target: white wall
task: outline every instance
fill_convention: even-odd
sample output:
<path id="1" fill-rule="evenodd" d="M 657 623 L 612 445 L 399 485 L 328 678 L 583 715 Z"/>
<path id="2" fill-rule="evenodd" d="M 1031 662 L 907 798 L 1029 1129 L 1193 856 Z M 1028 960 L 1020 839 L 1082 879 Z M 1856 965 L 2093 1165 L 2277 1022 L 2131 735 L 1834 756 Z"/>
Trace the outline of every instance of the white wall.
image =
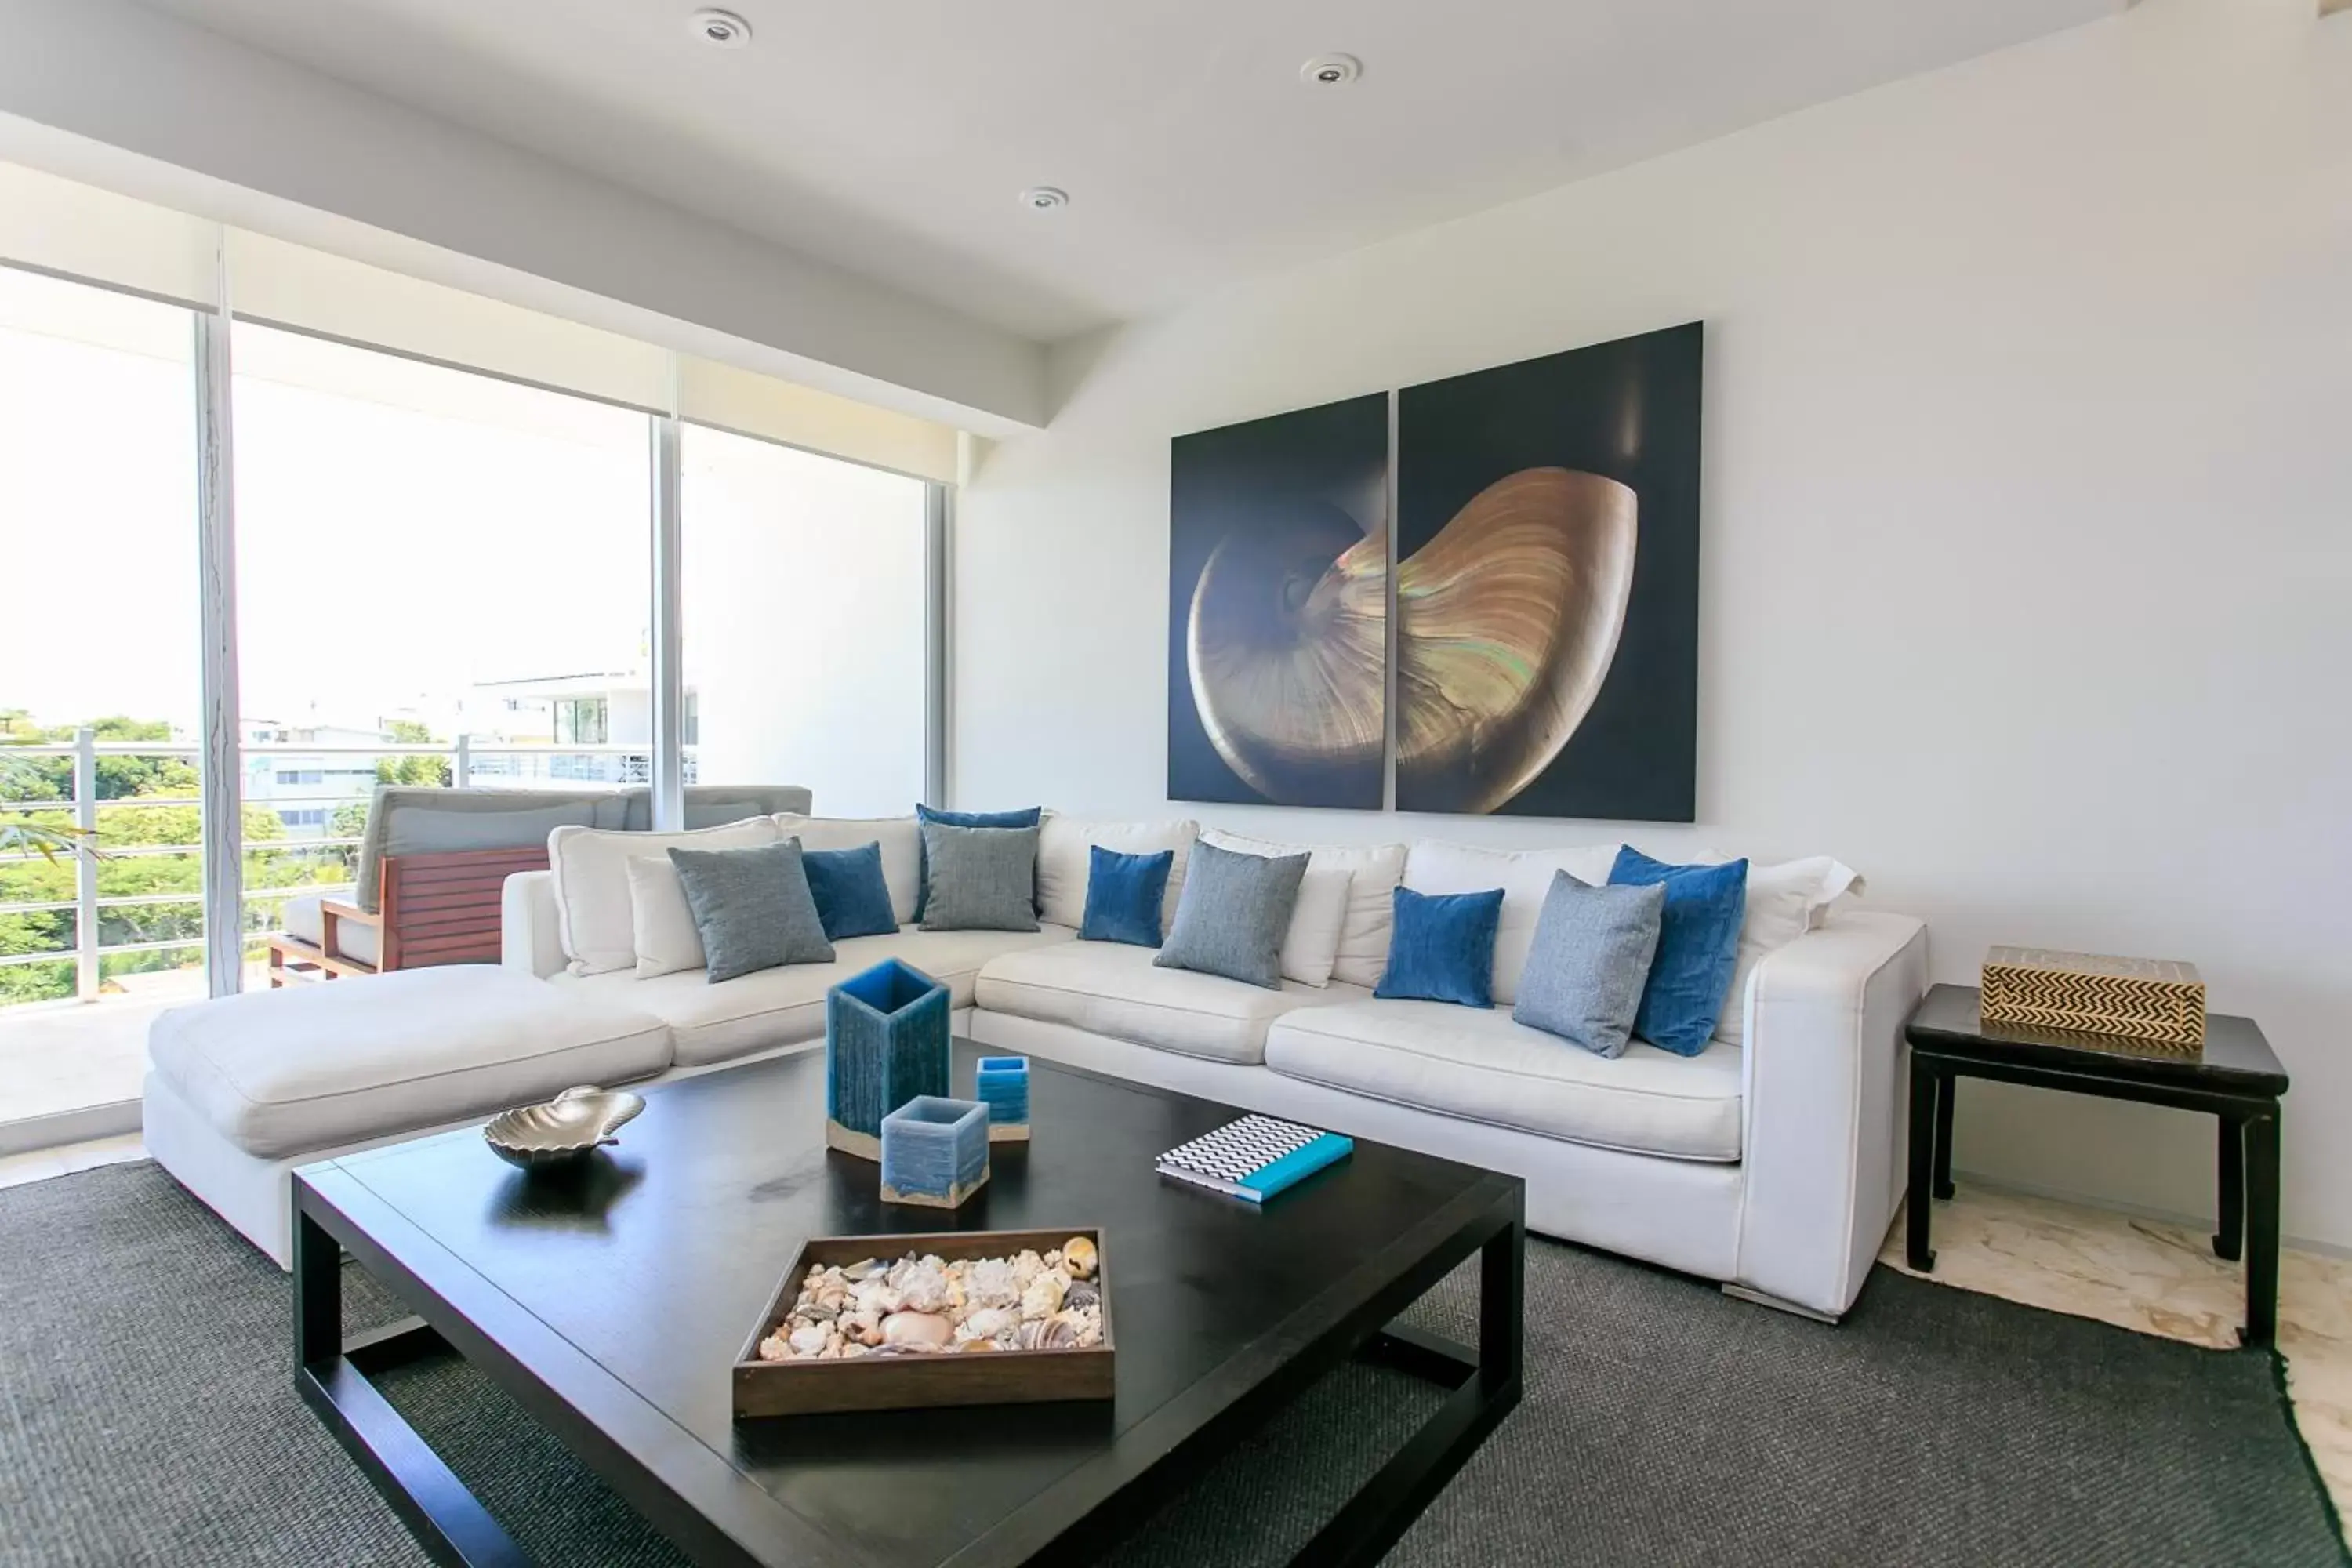
<path id="1" fill-rule="evenodd" d="M 1965 981 L 1994 941 L 2193 959 L 2218 1009 L 2258 1016 L 2294 1077 L 2285 1131 L 2289 1234 L 2352 1246 L 2352 17 L 2315 24 L 2310 0 L 2147 0 L 2130 14 L 1258 284 L 1163 320 L 1067 344 L 1055 357 L 1061 406 L 1048 432 L 996 447 L 961 500 L 956 574 L 955 795 L 960 804 L 1163 812 L 1168 439 L 1171 435 L 1703 318 L 1708 323 L 1699 825 L 1622 831 L 1665 851 L 1699 842 L 1767 855 L 1832 850 L 1868 873 L 1875 902 L 1929 919 L 1938 977 Z M 2177 1213 L 2210 1213 L 2211 1124 L 2185 1114 L 1970 1084 L 1959 1114 L 1960 1169 Z M 1614 826 L 1202 808 L 1201 815 L 1294 837 L 1445 836 L 1500 843 L 1598 840 Z"/>
<path id="2" fill-rule="evenodd" d="M 0 0 L 0 156 L 178 209 L 950 425 L 1000 434 L 1034 426 L 1043 411 L 1043 350 L 1028 340 L 384 99 L 126 0 Z"/>

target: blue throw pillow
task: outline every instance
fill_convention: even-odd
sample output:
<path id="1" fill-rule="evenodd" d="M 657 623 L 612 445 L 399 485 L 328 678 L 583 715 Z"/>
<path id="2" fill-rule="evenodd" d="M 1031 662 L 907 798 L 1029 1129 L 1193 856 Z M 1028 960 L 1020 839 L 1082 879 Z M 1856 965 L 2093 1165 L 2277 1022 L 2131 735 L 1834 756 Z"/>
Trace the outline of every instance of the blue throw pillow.
<path id="1" fill-rule="evenodd" d="M 1622 847 L 1609 879 L 1615 886 L 1664 885 L 1665 896 L 1656 952 L 1634 1023 L 1634 1035 L 1663 1049 L 1685 1057 L 1702 1054 L 1712 1037 L 1734 975 L 1744 915 L 1748 862 L 1743 859 L 1715 865 L 1678 866 L 1655 860 L 1629 847 Z"/>
<path id="2" fill-rule="evenodd" d="M 827 939 L 836 942 L 854 936 L 894 934 L 898 930 L 882 862 L 878 840 L 851 849 L 803 850 L 803 862 Z"/>
<path id="3" fill-rule="evenodd" d="M 1492 1007 L 1492 972 L 1504 889 L 1449 895 L 1425 895 L 1399 885 L 1392 893 L 1393 931 L 1386 967 L 1373 994 L 1378 998 L 1433 1000 L 1482 1008 Z"/>
<path id="4" fill-rule="evenodd" d="M 1150 854 L 1120 853 L 1090 845 L 1090 861 L 1080 940 L 1118 942 L 1155 948 L 1160 946 L 1162 901 L 1174 858 L 1172 849 Z"/>
<path id="5" fill-rule="evenodd" d="M 919 804 L 914 808 L 919 823 L 919 881 L 913 918 L 918 924 L 924 919 L 929 893 L 929 849 L 919 832 L 919 824 L 929 823 L 960 827 L 1013 828 L 1040 826 L 1043 807 L 997 812 L 948 812 Z M 1034 911 L 1042 914 L 1042 905 L 1032 894 Z"/>

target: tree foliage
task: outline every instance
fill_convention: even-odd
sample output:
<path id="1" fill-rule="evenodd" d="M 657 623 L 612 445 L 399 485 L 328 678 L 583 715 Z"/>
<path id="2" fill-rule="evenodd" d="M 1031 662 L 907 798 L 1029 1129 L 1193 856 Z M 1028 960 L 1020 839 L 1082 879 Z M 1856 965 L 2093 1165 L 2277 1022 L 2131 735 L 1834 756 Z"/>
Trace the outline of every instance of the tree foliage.
<path id="1" fill-rule="evenodd" d="M 449 758 L 412 754 L 381 759 L 375 767 L 378 784 L 420 784 L 446 787 L 452 783 L 452 769 Z M 400 744 L 429 744 L 435 740 L 427 725 L 413 720 L 395 719 L 383 721 L 383 728 L 388 740 Z"/>

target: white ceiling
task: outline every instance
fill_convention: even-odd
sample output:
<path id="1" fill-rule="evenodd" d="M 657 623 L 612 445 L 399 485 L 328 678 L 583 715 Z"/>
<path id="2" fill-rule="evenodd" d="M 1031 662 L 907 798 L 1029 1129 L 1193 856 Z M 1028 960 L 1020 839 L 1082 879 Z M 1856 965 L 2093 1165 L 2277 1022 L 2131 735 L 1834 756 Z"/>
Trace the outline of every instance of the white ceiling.
<path id="1" fill-rule="evenodd" d="M 691 0 L 142 0 L 256 47 L 1021 333 L 1048 339 L 1171 307 L 1242 278 L 1465 214 L 1772 117 L 2115 12 L 2116 0 L 730 0 L 756 30 L 750 48 L 725 52 L 698 42 L 687 26 Z M 1319 92 L 1299 83 L 1300 63 L 1331 49 L 1362 58 L 1361 82 Z M 1021 209 L 1016 193 L 1041 182 L 1067 188 L 1073 205 L 1051 216 Z"/>

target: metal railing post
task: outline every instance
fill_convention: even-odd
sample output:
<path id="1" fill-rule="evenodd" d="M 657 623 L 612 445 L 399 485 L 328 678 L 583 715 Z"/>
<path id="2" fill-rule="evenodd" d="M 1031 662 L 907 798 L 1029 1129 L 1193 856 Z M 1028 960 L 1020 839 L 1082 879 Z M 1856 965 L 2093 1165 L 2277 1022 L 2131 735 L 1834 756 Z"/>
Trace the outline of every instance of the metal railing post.
<path id="1" fill-rule="evenodd" d="M 75 732 L 74 765 L 75 822 L 82 836 L 75 855 L 76 896 L 77 993 L 81 1001 L 93 1001 L 99 997 L 101 984 L 98 896 L 98 865 L 92 853 L 98 823 L 95 732 L 90 727 L 80 727 Z"/>
<path id="2" fill-rule="evenodd" d="M 459 788 L 468 787 L 470 781 L 470 735 L 466 732 L 458 732 L 455 738 L 454 747 L 453 786 Z"/>

